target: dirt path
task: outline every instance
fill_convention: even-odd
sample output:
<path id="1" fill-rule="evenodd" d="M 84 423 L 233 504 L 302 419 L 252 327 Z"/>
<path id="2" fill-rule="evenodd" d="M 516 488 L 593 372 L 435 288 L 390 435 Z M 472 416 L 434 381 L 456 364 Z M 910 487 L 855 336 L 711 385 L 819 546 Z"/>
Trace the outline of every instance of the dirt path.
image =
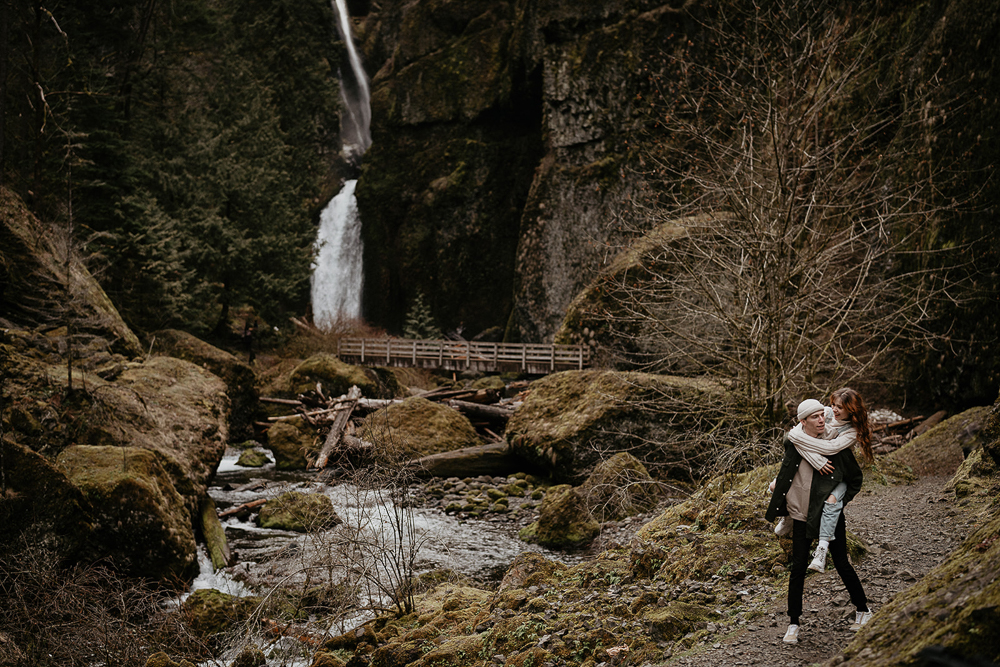
<path id="1" fill-rule="evenodd" d="M 913 484 L 885 487 L 860 494 L 846 508 L 847 529 L 857 534 L 872 547 L 871 553 L 856 567 L 869 599 L 870 607 L 876 612 L 897 593 L 907 588 L 943 560 L 970 533 L 974 525 L 970 508 L 942 490 L 948 477 L 926 477 Z M 788 622 L 785 612 L 786 589 L 772 591 L 747 585 L 747 616 L 754 616 L 753 611 L 764 611 L 742 624 L 719 628 L 718 634 L 687 652 L 673 656 L 663 664 L 708 667 L 749 665 L 791 667 L 822 663 L 839 654 L 854 638 L 848 626 L 853 622 L 855 610 L 832 564 L 828 563 L 828 572 L 821 574 L 810 574 L 806 580 L 802 623 L 799 644 L 787 645 L 781 641 Z"/>

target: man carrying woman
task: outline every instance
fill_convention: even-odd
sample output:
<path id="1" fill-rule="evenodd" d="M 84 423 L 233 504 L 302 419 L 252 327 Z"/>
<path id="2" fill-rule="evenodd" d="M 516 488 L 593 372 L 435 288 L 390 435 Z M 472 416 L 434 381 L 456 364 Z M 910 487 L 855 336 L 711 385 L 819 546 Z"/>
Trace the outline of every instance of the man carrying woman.
<path id="1" fill-rule="evenodd" d="M 815 470 L 787 434 L 784 440 L 784 455 L 777 478 L 771 483 L 772 496 L 765 516 L 768 521 L 784 516 L 784 526 L 790 522 L 793 543 L 791 572 L 789 580 L 788 603 L 789 626 L 783 639 L 784 643 L 797 643 L 810 544 L 819 536 L 824 507 L 828 504 L 847 504 L 861 489 L 863 474 L 850 448 L 853 441 L 843 444 L 844 449 L 832 454 Z M 871 618 L 864 589 L 847 555 L 845 519 L 843 513 L 838 511 L 837 521 L 829 545 L 829 553 L 857 611 L 856 620 L 850 629 L 857 630 Z M 819 401 L 809 399 L 799 404 L 797 414 L 803 434 L 820 441 L 826 434 L 825 408 Z M 826 503 L 832 497 L 840 503 Z"/>

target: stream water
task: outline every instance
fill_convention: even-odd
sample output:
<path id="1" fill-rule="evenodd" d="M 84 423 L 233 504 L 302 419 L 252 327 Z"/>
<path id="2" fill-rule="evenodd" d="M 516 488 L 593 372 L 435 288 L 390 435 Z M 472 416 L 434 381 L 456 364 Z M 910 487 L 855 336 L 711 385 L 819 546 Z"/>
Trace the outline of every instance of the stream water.
<path id="1" fill-rule="evenodd" d="M 259 499 L 269 499 L 291 490 L 328 495 L 343 524 L 329 531 L 306 535 L 288 531 L 260 528 L 251 517 L 229 517 L 223 522 L 229 546 L 238 563 L 222 572 L 212 573 L 208 559 L 203 557 L 203 571 L 191 590 L 210 586 L 236 595 L 261 594 L 246 582 L 266 586 L 293 585 L 305 570 L 301 563 L 321 557 L 320 551 L 336 539 L 332 536 L 345 528 L 364 531 L 368 536 L 366 542 L 374 546 L 370 555 L 375 562 L 385 553 L 402 551 L 415 553 L 414 568 L 416 574 L 444 568 L 465 576 L 482 585 L 497 583 L 517 555 L 527 551 L 539 552 L 550 559 L 570 564 L 581 561 L 583 556 L 547 550 L 518 540 L 513 526 L 473 520 L 463 520 L 435 509 L 414 507 L 403 513 L 385 491 L 366 491 L 350 484 L 328 484 L 319 480 L 316 473 L 301 471 L 276 471 L 272 462 L 262 468 L 245 468 L 237 465 L 238 451 L 229 449 L 219 467 L 209 492 L 220 512 Z"/>

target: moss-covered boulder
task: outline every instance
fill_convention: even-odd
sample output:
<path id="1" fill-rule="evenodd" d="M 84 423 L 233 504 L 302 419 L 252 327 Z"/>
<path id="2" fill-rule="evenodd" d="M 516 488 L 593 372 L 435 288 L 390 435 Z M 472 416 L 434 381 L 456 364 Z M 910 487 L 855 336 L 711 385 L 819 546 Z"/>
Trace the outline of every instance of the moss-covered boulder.
<path id="1" fill-rule="evenodd" d="M 635 285 L 651 278 L 656 271 L 669 271 L 669 267 L 661 266 L 657 259 L 663 255 L 656 251 L 661 247 L 686 242 L 688 236 L 682 219 L 660 224 L 630 244 L 602 267 L 598 275 L 572 299 L 554 339 L 557 344 L 585 344 L 595 348 L 613 347 L 626 354 L 633 353 L 650 354 L 654 352 L 650 347 L 652 343 L 643 333 L 642 323 L 631 317 L 626 317 L 627 300 L 623 285 Z"/>
<path id="2" fill-rule="evenodd" d="M 411 397 L 380 410 L 364 418 L 359 436 L 364 440 L 378 444 L 381 448 L 399 451 L 405 458 L 412 459 L 479 445 L 481 441 L 469 420 L 455 409 L 420 397 Z"/>
<path id="3" fill-rule="evenodd" d="M 323 393 L 329 398 L 347 394 L 352 386 L 358 386 L 365 398 L 392 398 L 400 395 L 404 392 L 391 370 L 356 366 L 344 363 L 335 354 L 321 353 L 312 356 L 298 364 L 279 385 L 280 393 L 295 395 L 315 391 L 317 384 L 321 385 Z"/>
<path id="4" fill-rule="evenodd" d="M 599 462 L 579 489 L 592 513 L 600 522 L 624 518 L 634 514 L 648 511 L 654 507 L 661 496 L 660 484 L 653 480 L 646 469 L 638 459 L 626 452 L 620 452 L 609 459 Z"/>
<path id="5" fill-rule="evenodd" d="M 304 469 L 308 466 L 308 457 L 318 452 L 318 439 L 314 429 L 299 417 L 293 419 L 276 422 L 269 427 L 267 434 L 267 447 L 275 457 L 275 467 L 279 470 Z"/>
<path id="6" fill-rule="evenodd" d="M 119 353 L 128 357 L 136 357 L 144 351 L 138 339 L 125 323 L 107 295 L 78 257 L 73 257 L 67 266 L 60 258 L 60 247 L 65 246 L 65 233 L 41 222 L 30 212 L 22 200 L 6 188 L 0 188 L 0 283 L 3 287 L 0 315 L 6 321 L 29 330 L 40 325 L 50 329 L 53 316 L 64 323 L 72 318 L 78 332 L 107 342 L 105 353 Z M 68 300 L 63 292 L 72 289 L 73 298 Z M 81 355 L 81 362 L 86 363 L 87 359 Z M 93 347 L 95 354 L 101 347 Z"/>
<path id="7" fill-rule="evenodd" d="M 226 632 L 248 621 L 260 603 L 259 598 L 233 596 L 214 589 L 200 589 L 193 592 L 182 604 L 181 609 L 186 625 L 198 636 L 208 638 L 213 635 Z"/>
<path id="8" fill-rule="evenodd" d="M 586 545 L 600 532 L 600 525 L 591 515 L 585 495 L 577 488 L 564 484 L 549 488 L 540 506 L 538 520 L 520 530 L 519 536 L 522 540 L 552 548 L 575 548 Z"/>
<path id="9" fill-rule="evenodd" d="M 628 451 L 657 475 L 687 480 L 698 474 L 702 465 L 710 462 L 710 454 L 703 437 L 716 427 L 726 399 L 726 392 L 715 383 L 699 379 L 626 372 L 586 370 L 555 373 L 534 382 L 522 405 L 511 418 L 506 429 L 506 437 L 516 455 L 550 474 L 558 481 L 583 481 L 593 465 L 609 453 Z"/>
<path id="10" fill-rule="evenodd" d="M 57 465 L 73 485 L 80 489 L 92 509 L 95 536 L 120 567 L 135 575 L 157 580 L 186 579 L 194 576 L 198 569 L 192 517 L 174 483 L 174 477 L 166 471 L 170 464 L 159 452 L 135 447 L 81 446 L 69 447 L 58 456 Z"/>
<path id="11" fill-rule="evenodd" d="M 261 509 L 258 518 L 259 525 L 264 528 L 287 530 L 303 533 L 325 530 L 343 522 L 337 514 L 329 497 L 321 493 L 306 493 L 291 491 L 267 501 Z"/>
<path id="12" fill-rule="evenodd" d="M 271 462 L 266 453 L 253 448 L 242 451 L 237 461 L 237 465 L 245 467 L 249 467 L 260 468 Z"/>
<path id="13" fill-rule="evenodd" d="M 221 378 L 225 382 L 230 402 L 229 421 L 230 437 L 239 440 L 253 437 L 253 423 L 258 416 L 259 408 L 259 394 L 256 375 L 252 367 L 228 352 L 220 349 L 186 332 L 172 329 L 158 331 L 150 335 L 153 341 L 152 350 L 156 353 L 189 361 L 207 370 Z"/>
<path id="14" fill-rule="evenodd" d="M 3 462 L 5 487 L 0 495 L 0 523 L 3 527 L 0 537 L 0 554 L 16 549 L 22 543 L 43 545 L 55 553 L 60 561 L 72 562 L 93 554 L 94 526 L 90 519 L 90 506 L 83 493 L 66 476 L 63 471 L 56 467 L 41 455 L 4 437 L 0 442 L 0 456 Z"/>

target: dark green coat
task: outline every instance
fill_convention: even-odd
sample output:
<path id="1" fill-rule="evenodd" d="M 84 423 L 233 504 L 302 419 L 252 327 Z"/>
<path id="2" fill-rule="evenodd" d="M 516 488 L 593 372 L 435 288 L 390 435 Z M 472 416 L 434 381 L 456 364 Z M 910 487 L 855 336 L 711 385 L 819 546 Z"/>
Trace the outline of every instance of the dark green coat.
<path id="1" fill-rule="evenodd" d="M 810 491 L 807 526 L 807 536 L 811 539 L 818 538 L 824 500 L 842 480 L 847 483 L 847 489 L 843 501 L 845 506 L 862 489 L 863 473 L 851 449 L 847 448 L 827 458 L 834 465 L 835 471 L 828 475 L 822 475 L 814 469 L 812 485 Z M 788 514 L 786 497 L 802 458 L 786 434 L 784 442 L 785 453 L 776 480 L 776 484 L 765 517 L 768 522 Z"/>

